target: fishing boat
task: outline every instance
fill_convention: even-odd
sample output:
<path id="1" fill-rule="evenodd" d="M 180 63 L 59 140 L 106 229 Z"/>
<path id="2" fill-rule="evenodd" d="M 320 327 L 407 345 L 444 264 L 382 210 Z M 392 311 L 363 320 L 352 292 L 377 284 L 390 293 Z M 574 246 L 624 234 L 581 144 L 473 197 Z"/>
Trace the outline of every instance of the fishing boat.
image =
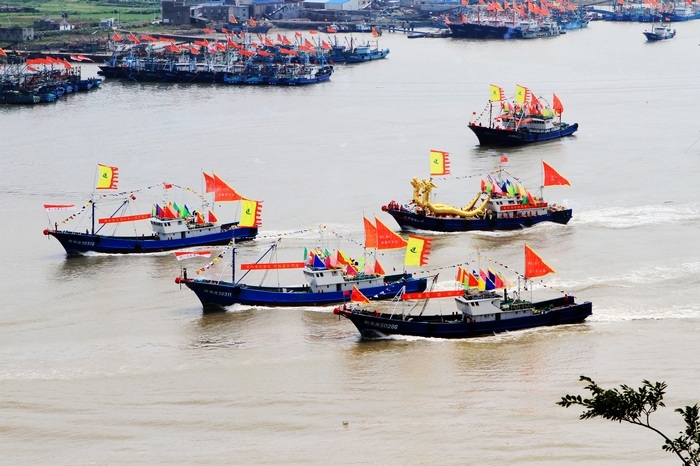
<path id="1" fill-rule="evenodd" d="M 185 203 L 181 206 L 174 202 L 170 202 L 161 207 L 158 203 L 152 206 L 151 212 L 133 213 L 137 194 L 161 188 L 166 192 L 180 187 L 170 183 L 160 183 L 138 190 L 100 195 L 95 194 L 82 208 L 76 211 L 74 204 L 44 204 L 46 211 L 74 211 L 60 223 L 54 222 L 53 228 L 43 230 L 44 235 L 56 238 L 69 255 L 91 252 L 118 254 L 148 253 L 211 245 L 222 245 L 254 239 L 258 232 L 260 211 L 254 207 L 254 212 L 248 215 L 242 214 L 240 221 L 219 222 L 210 209 L 205 217 L 204 211 L 208 205 L 205 201 L 201 210 L 190 210 Z M 116 189 L 118 168 L 100 165 L 98 170 L 106 175 L 103 187 L 98 183 L 98 189 Z M 133 224 L 147 222 L 149 227 L 142 227 L 139 234 L 135 226 L 130 235 L 118 235 L 116 227 L 126 223 Z M 215 175 L 205 175 L 213 178 L 213 183 L 224 183 L 215 188 L 215 201 L 227 201 L 216 195 L 232 189 Z M 107 215 L 98 218 L 98 207 L 108 206 Z M 77 223 L 81 226 L 70 229 L 62 227 L 71 223 Z M 79 223 L 87 214 L 86 225 Z M 195 192 L 188 188 L 187 192 Z"/>
<path id="2" fill-rule="evenodd" d="M 663 21 L 667 22 L 690 21 L 688 20 L 700 19 L 700 8 L 698 8 L 691 2 L 684 2 L 674 5 L 671 11 L 661 13 Z"/>
<path id="3" fill-rule="evenodd" d="M 408 203 L 403 205 L 393 200 L 380 209 L 392 216 L 403 230 L 421 230 L 447 232 L 517 230 L 544 222 L 567 224 L 572 217 L 572 209 L 556 204 L 546 202 L 541 195 L 535 197 L 517 181 L 503 176 L 502 169 L 481 180 L 481 190 L 463 207 L 433 202 L 432 191 L 437 187 L 432 180 L 413 178 L 411 182 L 413 189 L 413 199 Z M 543 160 L 544 181 L 540 191 L 546 186 L 569 185 L 569 182 Z"/>
<path id="4" fill-rule="evenodd" d="M 377 41 L 372 42 L 368 40 L 368 42 L 354 46 L 352 46 L 343 53 L 345 63 L 361 63 L 386 58 L 390 51 L 388 48 L 384 49 L 379 48 Z"/>
<path id="5" fill-rule="evenodd" d="M 451 21 L 445 22 L 451 32 L 452 37 L 457 38 L 482 39 L 501 39 L 505 40 L 516 39 L 531 39 L 558 36 L 562 34 L 562 29 L 556 21 L 549 19 L 541 13 L 535 17 L 528 17 L 527 12 L 514 9 L 505 12 L 495 11 L 482 15 L 481 8 L 477 8 L 474 16 L 468 17 L 462 12 L 459 16 L 459 21 Z"/>
<path id="6" fill-rule="evenodd" d="M 517 85 L 514 101 L 506 100 L 503 89 L 491 84 L 491 98 L 483 112 L 478 117 L 474 111 L 474 118 L 468 125 L 477 137 L 480 145 L 512 146 L 554 140 L 573 135 L 578 129 L 578 123 L 570 124 L 562 121 L 563 105 L 556 95 L 553 96 L 553 104 L 551 108 L 542 97 L 538 98 L 527 88 Z"/>
<path id="7" fill-rule="evenodd" d="M 254 263 L 241 265 L 241 270 L 247 270 L 238 281 L 235 276 L 235 248 L 232 248 L 231 260 L 233 273 L 230 281 L 206 279 L 193 279 L 187 277 L 186 271 L 175 279 L 176 283 L 183 284 L 195 293 L 202 304 L 205 312 L 222 310 L 226 306 L 237 304 L 256 306 L 286 307 L 303 306 L 324 306 L 347 302 L 354 286 L 359 289 L 372 300 L 383 300 L 392 299 L 403 291 L 416 292 L 425 290 L 428 278 L 417 278 L 409 273 L 388 274 L 378 273 L 366 273 L 353 269 L 352 265 L 344 267 L 333 267 L 327 258 L 322 258 L 322 253 L 314 254 L 309 261 L 297 262 L 274 262 L 262 263 L 263 258 L 275 250 L 279 243 L 275 243 Z M 256 270 L 292 269 L 301 268 L 306 285 L 272 286 L 249 284 L 242 282 L 251 271 Z"/>
<path id="8" fill-rule="evenodd" d="M 463 290 L 433 291 L 412 294 L 408 292 L 402 296 L 403 301 L 428 299 L 455 296 L 457 310 L 449 313 L 427 313 L 425 307 L 415 306 L 407 311 L 391 312 L 364 309 L 348 305 L 334 309 L 335 313 L 348 319 L 356 326 L 362 338 L 371 339 L 385 338 L 392 335 L 401 335 L 434 338 L 469 338 L 540 327 L 581 323 L 593 313 L 591 301 L 577 302 L 576 297 L 566 294 L 558 297 L 536 301 L 526 298 L 527 291 L 532 289 L 532 279 L 553 271 L 531 249 L 525 246 L 526 267 L 524 275 L 518 278 L 518 289 L 509 294 L 506 287 L 500 295 L 494 283 L 488 284 L 490 272 L 478 272 L 479 279 L 468 273 L 474 281 L 482 280 L 485 285 Z M 524 280 L 522 289 L 520 278 Z"/>
<path id="9" fill-rule="evenodd" d="M 644 31 L 643 33 L 648 41 L 657 41 L 669 39 L 673 38 L 676 34 L 676 30 L 667 25 L 662 24 L 658 24 L 653 26 L 650 31 Z"/>

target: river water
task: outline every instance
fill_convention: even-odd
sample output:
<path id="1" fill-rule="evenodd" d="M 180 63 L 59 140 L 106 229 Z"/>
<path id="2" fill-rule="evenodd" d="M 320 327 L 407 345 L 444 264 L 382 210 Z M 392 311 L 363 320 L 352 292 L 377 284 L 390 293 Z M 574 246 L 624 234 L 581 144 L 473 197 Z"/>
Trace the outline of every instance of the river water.
<path id="1" fill-rule="evenodd" d="M 302 88 L 217 87 L 106 82 L 101 89 L 35 108 L 1 108 L 0 194 L 4 207 L 0 328 L 0 432 L 3 464 L 161 464 L 678 464 L 674 457 L 661 450 L 662 439 L 641 428 L 598 420 L 578 421 L 579 410 L 554 405 L 565 393 L 585 393 L 578 375 L 587 375 L 607 387 L 658 380 L 668 382 L 667 407 L 652 417 L 659 428 L 674 436 L 684 426 L 673 409 L 698 402 L 696 365 L 700 333 L 700 170 L 698 22 L 679 23 L 675 40 L 648 44 L 641 33 L 649 25 L 598 23 L 558 38 L 515 42 L 421 39 L 386 33 L 379 44 L 392 50 L 387 60 L 356 66 L 339 66 L 329 83 Z M 466 203 L 477 192 L 479 176 L 497 168 L 502 155 L 509 156 L 505 169 L 533 189 L 540 185 L 542 159 L 568 178 L 573 186 L 544 189 L 547 200 L 573 207 L 574 217 L 568 226 L 544 225 L 513 233 L 428 234 L 434 247 L 426 272 L 439 272 L 438 286 L 449 288 L 455 270 L 447 267 L 477 256 L 523 270 L 523 244 L 529 244 L 558 272 L 543 279 L 535 293 L 561 290 L 593 302 L 594 314 L 582 325 L 541 329 L 463 341 L 402 338 L 363 342 L 352 324 L 333 315 L 332 309 L 236 309 L 205 316 L 195 295 L 173 283 L 183 264 L 193 270 L 207 261 L 177 262 L 172 254 L 120 257 L 101 255 L 67 258 L 58 242 L 41 235 L 57 216 L 44 213 L 43 203 L 84 203 L 89 199 L 98 162 L 119 167 L 120 189 L 134 189 L 164 181 L 200 188 L 202 170 L 216 172 L 246 197 L 264 200 L 262 238 L 238 249 L 239 260 L 253 261 L 278 237 L 283 259 L 300 260 L 304 246 L 341 247 L 352 254 L 361 254 L 362 215 L 396 226 L 379 208 L 391 200 L 408 201 L 411 177 L 427 177 L 429 149 L 449 151 L 453 176 L 437 181 L 436 201 Z M 538 146 L 503 150 L 479 148 L 466 123 L 486 105 L 490 83 L 502 85 L 510 96 L 519 83 L 548 98 L 554 91 L 565 105 L 564 120 L 581 125 L 575 137 Z M 401 252 L 386 252 L 381 258 L 384 267 L 401 267 Z M 97 74 L 95 65 L 85 65 L 84 74 Z"/>

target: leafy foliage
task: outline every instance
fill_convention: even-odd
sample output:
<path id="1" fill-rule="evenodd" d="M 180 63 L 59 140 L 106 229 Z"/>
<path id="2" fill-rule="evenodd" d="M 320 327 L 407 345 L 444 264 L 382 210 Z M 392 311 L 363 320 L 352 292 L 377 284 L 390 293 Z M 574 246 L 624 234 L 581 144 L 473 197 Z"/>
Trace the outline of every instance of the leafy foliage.
<path id="1" fill-rule="evenodd" d="M 671 439 L 662 432 L 650 424 L 650 415 L 660 407 L 664 407 L 663 398 L 667 385 L 663 382 L 652 383 L 643 379 L 642 386 L 636 389 L 623 384 L 620 388 L 606 389 L 602 388 L 589 377 L 581 376 L 579 380 L 589 383 L 585 388 L 591 393 L 592 398 L 583 398 L 579 395 L 565 395 L 557 404 L 566 408 L 573 406 L 581 406 L 586 409 L 580 416 L 580 419 L 589 419 L 597 417 L 622 423 L 623 421 L 650 429 L 663 437 L 665 442 L 661 449 L 675 454 L 679 457 L 684 465 L 700 466 L 700 409 L 697 405 L 676 409 L 682 416 L 686 425 L 685 431 L 676 439 Z"/>

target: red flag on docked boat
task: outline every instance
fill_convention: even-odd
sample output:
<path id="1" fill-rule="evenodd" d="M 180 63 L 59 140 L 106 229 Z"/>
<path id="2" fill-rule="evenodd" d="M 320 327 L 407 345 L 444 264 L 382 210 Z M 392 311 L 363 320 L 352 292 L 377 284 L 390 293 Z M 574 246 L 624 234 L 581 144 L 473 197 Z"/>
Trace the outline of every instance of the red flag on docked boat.
<path id="1" fill-rule="evenodd" d="M 214 214 L 213 212 L 209 211 L 208 214 L 208 220 L 210 223 L 214 223 L 218 222 L 218 220 Z"/>
<path id="2" fill-rule="evenodd" d="M 571 186 L 570 182 L 544 161 L 542 161 L 544 175 L 543 186 Z"/>
<path id="3" fill-rule="evenodd" d="M 222 33 L 224 34 L 228 34 L 228 30 L 224 27 L 222 27 Z"/>
<path id="4" fill-rule="evenodd" d="M 139 44 L 141 43 L 139 39 L 132 33 L 130 33 L 129 40 L 131 42 L 138 45 Z"/>
<path id="5" fill-rule="evenodd" d="M 464 295 L 464 290 L 438 290 L 436 291 L 421 292 L 407 293 L 403 293 L 401 297 L 402 300 L 421 300 L 434 298 L 457 297 Z"/>
<path id="6" fill-rule="evenodd" d="M 253 27 L 256 27 L 257 26 L 257 22 L 252 18 L 250 18 L 249 21 L 249 25 Z"/>
<path id="7" fill-rule="evenodd" d="M 332 48 L 330 44 L 323 40 L 322 41 L 321 45 L 324 50 L 331 50 Z"/>
<path id="8" fill-rule="evenodd" d="M 208 28 L 204 28 L 203 31 L 203 32 L 208 34 L 215 33 L 216 33 L 216 31 Z"/>
<path id="9" fill-rule="evenodd" d="M 123 41 L 123 39 L 117 32 L 113 32 L 113 39 L 115 42 L 119 42 Z"/>
<path id="10" fill-rule="evenodd" d="M 298 31 L 295 31 L 295 37 L 302 37 L 302 33 Z"/>
<path id="11" fill-rule="evenodd" d="M 310 32 L 308 33 L 314 35 L 320 33 L 316 30 L 311 30 L 307 31 Z"/>
<path id="12" fill-rule="evenodd" d="M 377 236 L 377 250 L 398 249 L 406 247 L 407 242 L 399 235 L 391 230 L 383 223 L 379 219 L 375 217 Z"/>
<path id="13" fill-rule="evenodd" d="M 274 43 L 267 37 L 265 37 L 264 42 L 265 46 L 272 47 L 274 46 Z"/>
<path id="14" fill-rule="evenodd" d="M 367 304 L 370 302 L 368 298 L 354 285 L 353 286 L 350 298 L 352 302 Z"/>
<path id="15" fill-rule="evenodd" d="M 525 272 L 524 277 L 528 279 L 546 275 L 550 273 L 555 273 L 555 271 L 548 265 L 529 247 L 525 244 Z"/>
<path id="16" fill-rule="evenodd" d="M 229 18 L 229 22 L 232 24 L 238 24 L 238 22 L 233 14 L 231 14 Z"/>
<path id="17" fill-rule="evenodd" d="M 503 163 L 507 163 L 509 161 L 508 156 L 502 155 L 500 158 L 500 162 Z"/>

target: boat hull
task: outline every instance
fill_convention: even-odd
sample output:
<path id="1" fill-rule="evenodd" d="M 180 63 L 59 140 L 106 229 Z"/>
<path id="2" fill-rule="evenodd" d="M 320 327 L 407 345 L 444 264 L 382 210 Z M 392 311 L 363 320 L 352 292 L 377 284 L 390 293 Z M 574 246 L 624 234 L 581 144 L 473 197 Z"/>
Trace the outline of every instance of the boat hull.
<path id="1" fill-rule="evenodd" d="M 509 218 L 495 218 L 488 219 L 470 218 L 438 217 L 418 214 L 414 212 L 398 209 L 388 208 L 384 210 L 392 216 L 402 229 L 410 229 L 445 232 L 484 231 L 517 230 L 543 222 L 552 222 L 566 225 L 572 217 L 572 209 L 566 209 L 551 211 L 546 214 L 529 217 Z"/>
<path id="2" fill-rule="evenodd" d="M 234 304 L 277 307 L 316 306 L 332 305 L 347 302 L 350 296 L 350 291 L 318 292 L 312 292 L 308 286 L 286 287 L 273 287 L 251 286 L 218 281 L 182 279 L 179 282 L 184 284 L 197 295 L 202 304 L 205 311 L 215 311 Z M 363 287 L 358 283 L 358 289 L 371 300 L 383 300 L 392 299 L 405 288 L 404 292 L 423 292 L 427 286 L 427 278 L 412 278 L 404 279 L 404 275 L 393 275 L 384 277 L 384 284 L 380 286 Z"/>
<path id="3" fill-rule="evenodd" d="M 574 123 L 552 131 L 542 132 L 517 131 L 498 128 L 494 128 L 470 124 L 469 127 L 477 137 L 480 145 L 514 146 L 554 140 L 573 135 L 578 130 L 578 124 Z"/>
<path id="4" fill-rule="evenodd" d="M 535 307 L 539 309 L 552 308 L 537 314 L 524 317 L 482 322 L 472 322 L 461 320 L 461 315 L 449 316 L 434 315 L 428 316 L 409 316 L 405 320 L 401 315 L 391 314 L 380 314 L 364 311 L 345 309 L 338 310 L 339 314 L 348 319 L 355 325 L 363 338 L 372 339 L 383 338 L 393 335 L 399 335 L 438 338 L 468 338 L 491 335 L 499 333 L 539 327 L 581 323 L 592 314 L 592 302 L 585 302 L 576 304 L 571 297 L 564 297 L 536 303 Z"/>
<path id="5" fill-rule="evenodd" d="M 45 234 L 55 237 L 61 244 L 68 254 L 79 254 L 90 252 L 117 254 L 132 254 L 160 252 L 200 246 L 227 245 L 233 240 L 237 242 L 254 239 L 258 232 L 257 228 L 240 227 L 226 229 L 219 232 L 183 238 L 167 239 L 156 239 L 152 237 L 124 237 L 99 235 L 66 231 L 45 230 Z"/>
<path id="6" fill-rule="evenodd" d="M 643 33 L 648 41 L 658 41 L 670 39 L 674 37 L 675 37 L 675 31 L 667 35 L 662 35 L 650 32 L 645 32 Z"/>
<path id="7" fill-rule="evenodd" d="M 450 24 L 448 25 L 454 38 L 487 39 L 523 39 L 522 32 L 516 27 L 500 26 L 472 23 L 465 23 L 463 24 Z"/>

